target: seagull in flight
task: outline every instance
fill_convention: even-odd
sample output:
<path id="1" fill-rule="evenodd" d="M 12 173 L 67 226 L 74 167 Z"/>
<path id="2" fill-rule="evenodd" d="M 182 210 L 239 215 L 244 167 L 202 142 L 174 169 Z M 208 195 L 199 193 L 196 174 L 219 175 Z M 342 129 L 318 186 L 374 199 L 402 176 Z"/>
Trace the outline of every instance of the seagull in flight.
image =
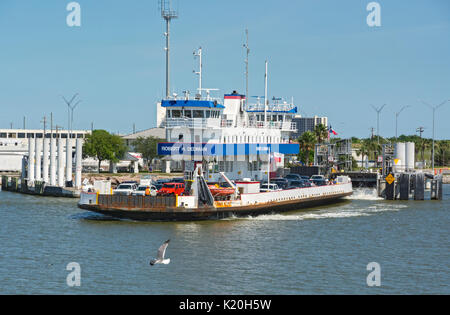
<path id="1" fill-rule="evenodd" d="M 164 259 L 165 252 L 168 245 L 170 241 L 170 239 L 169 239 L 160 246 L 158 250 L 156 259 L 152 259 L 150 262 L 151 267 L 152 266 L 155 264 L 169 264 L 170 262 L 170 258 L 166 259 Z"/>

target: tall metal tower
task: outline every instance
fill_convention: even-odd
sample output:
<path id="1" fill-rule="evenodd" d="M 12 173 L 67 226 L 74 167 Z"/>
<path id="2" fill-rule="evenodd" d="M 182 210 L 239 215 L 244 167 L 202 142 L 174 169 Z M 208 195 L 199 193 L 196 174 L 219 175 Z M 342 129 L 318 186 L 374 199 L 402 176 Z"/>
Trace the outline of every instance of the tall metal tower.
<path id="1" fill-rule="evenodd" d="M 202 66 L 203 68 L 202 61 L 202 47 L 198 47 L 200 48 L 198 50 L 193 52 L 194 58 L 197 57 L 199 57 L 199 71 L 197 71 L 193 70 L 194 73 L 198 75 L 199 75 L 199 84 L 197 96 L 198 94 L 201 99 L 202 93 Z"/>
<path id="2" fill-rule="evenodd" d="M 243 46 L 246 50 L 246 57 L 245 62 L 246 66 L 246 70 L 245 74 L 246 78 L 246 104 L 248 104 L 248 96 L 249 98 L 248 89 L 248 72 L 249 56 L 250 50 L 248 40 L 248 29 L 245 30 L 246 36 L 246 42 Z"/>
<path id="3" fill-rule="evenodd" d="M 166 99 L 170 98 L 170 64 L 169 53 L 170 47 L 169 43 L 170 37 L 170 21 L 173 19 L 178 18 L 178 12 L 172 9 L 171 0 L 159 0 L 159 3 L 161 11 L 161 15 L 166 22 L 166 31 L 164 35 L 166 36 L 166 48 L 165 46 L 166 54 Z"/>

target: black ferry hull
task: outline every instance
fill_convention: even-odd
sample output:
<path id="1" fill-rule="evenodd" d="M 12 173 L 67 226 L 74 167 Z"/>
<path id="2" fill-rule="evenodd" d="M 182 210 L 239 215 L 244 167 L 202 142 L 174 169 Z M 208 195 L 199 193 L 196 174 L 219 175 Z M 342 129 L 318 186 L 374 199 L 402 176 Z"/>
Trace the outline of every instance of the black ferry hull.
<path id="1" fill-rule="evenodd" d="M 140 221 L 185 221 L 208 220 L 215 220 L 233 217 L 243 217 L 285 212 L 306 209 L 319 206 L 342 202 L 345 201 L 344 197 L 351 195 L 352 191 L 346 193 L 286 201 L 260 204 L 248 206 L 230 207 L 202 207 L 195 209 L 187 209 L 176 207 L 171 207 L 148 209 L 134 208 L 107 207 L 94 204 L 78 204 L 79 208 L 86 210 L 121 219 L 126 219 Z"/>

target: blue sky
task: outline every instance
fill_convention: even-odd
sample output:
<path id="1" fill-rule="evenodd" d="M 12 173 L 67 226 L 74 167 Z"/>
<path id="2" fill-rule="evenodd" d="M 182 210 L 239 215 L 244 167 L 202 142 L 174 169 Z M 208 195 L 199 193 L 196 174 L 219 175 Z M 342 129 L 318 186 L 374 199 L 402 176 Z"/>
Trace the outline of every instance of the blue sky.
<path id="1" fill-rule="evenodd" d="M 302 1 L 236 0 L 219 1 L 207 0 L 174 0 L 180 17 L 172 23 L 172 86 L 179 94 L 186 89 L 193 91 L 197 86 L 197 77 L 191 72 L 197 64 L 192 55 L 194 49 L 202 45 L 204 57 L 204 87 L 219 88 L 221 94 L 237 90 L 244 93 L 245 27 L 250 31 L 250 95 L 264 95 L 264 60 L 269 59 L 269 97 L 293 97 L 302 114 L 328 116 L 330 124 L 343 137 L 368 137 L 371 127 L 376 127 L 376 112 L 369 106 L 387 104 L 381 115 L 380 130 L 381 136 L 395 136 L 395 112 L 405 105 L 411 105 L 399 117 L 399 134 L 413 134 L 418 126 L 425 126 L 424 136 L 431 137 L 433 113 L 418 98 L 435 105 L 450 98 L 450 0 L 381 0 L 381 27 L 370 28 L 366 22 L 368 0 L 306 0 Z M 158 12 L 158 0 L 78 0 L 81 7 L 81 27 L 69 28 L 66 23 L 68 0 L 0 0 L 0 128 L 21 127 L 25 115 L 28 128 L 39 128 L 41 118 L 52 113 L 57 124 L 67 127 L 67 108 L 60 96 L 70 97 L 77 91 L 82 101 L 74 112 L 74 128 L 89 129 L 93 121 L 95 127 L 125 134 L 131 132 L 134 122 L 138 131 L 155 126 L 155 102 L 164 95 L 164 24 Z M 450 138 L 450 101 L 436 112 L 436 138 Z"/>

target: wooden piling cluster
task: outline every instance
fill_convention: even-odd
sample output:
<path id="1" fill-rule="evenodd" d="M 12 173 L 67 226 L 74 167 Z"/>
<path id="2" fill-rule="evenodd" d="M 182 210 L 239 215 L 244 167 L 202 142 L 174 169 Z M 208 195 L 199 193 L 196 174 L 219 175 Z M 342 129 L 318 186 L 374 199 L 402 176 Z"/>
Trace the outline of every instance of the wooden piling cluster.
<path id="1" fill-rule="evenodd" d="M 406 173 L 390 174 L 385 178 L 385 183 L 384 196 L 386 200 L 409 200 L 411 196 L 413 200 L 425 200 L 425 186 L 427 177 L 431 182 L 431 189 L 430 200 L 442 200 L 443 179 L 441 174 L 433 176 L 429 174 L 421 173 Z"/>

